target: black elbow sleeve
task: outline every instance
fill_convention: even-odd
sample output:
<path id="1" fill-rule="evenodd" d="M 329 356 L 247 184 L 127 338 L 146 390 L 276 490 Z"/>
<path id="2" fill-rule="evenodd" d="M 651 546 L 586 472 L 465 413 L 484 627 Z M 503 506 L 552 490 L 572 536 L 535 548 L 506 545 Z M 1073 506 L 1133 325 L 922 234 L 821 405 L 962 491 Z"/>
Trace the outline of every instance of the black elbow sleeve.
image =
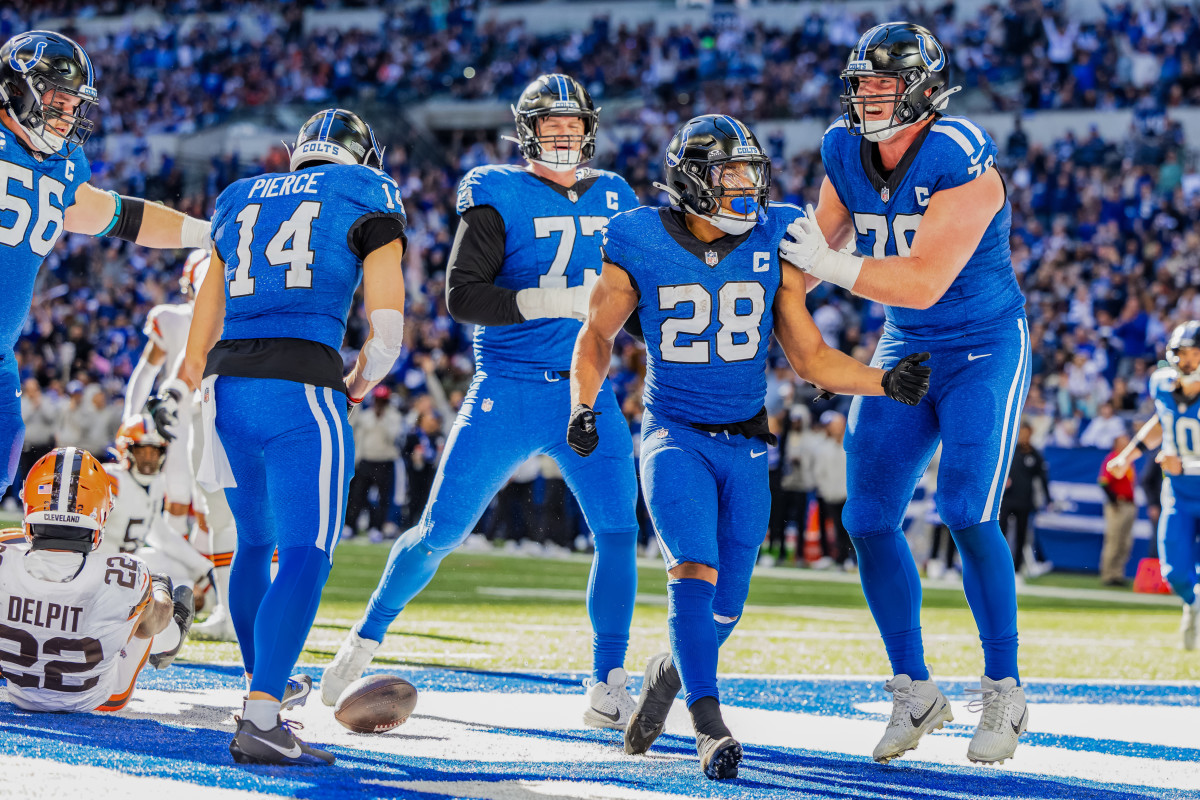
<path id="1" fill-rule="evenodd" d="M 144 213 L 145 203 L 144 199 L 114 194 L 116 205 L 113 218 L 108 227 L 98 235 L 109 236 L 132 242 L 136 242 L 140 232 Z"/>

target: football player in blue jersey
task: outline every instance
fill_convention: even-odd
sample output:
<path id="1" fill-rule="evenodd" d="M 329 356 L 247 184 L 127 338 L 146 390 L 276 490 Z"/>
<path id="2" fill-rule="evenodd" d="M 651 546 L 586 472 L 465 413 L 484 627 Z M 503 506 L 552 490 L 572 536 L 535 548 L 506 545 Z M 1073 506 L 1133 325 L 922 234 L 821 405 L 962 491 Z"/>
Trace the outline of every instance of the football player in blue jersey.
<path id="1" fill-rule="evenodd" d="M 383 155 L 370 128 L 354 113 L 330 108 L 313 116 L 301 128 L 291 155 L 290 172 L 237 180 L 219 196 L 214 212 L 214 249 L 210 272 L 197 297 L 182 373 L 189 386 L 200 388 L 204 448 L 196 479 L 211 492 L 223 487 L 236 522 L 238 540 L 230 577 L 229 607 L 250 689 L 230 750 L 238 763 L 333 764 L 334 755 L 300 742 L 279 715 L 289 675 L 313 621 L 342 527 L 347 493 L 356 460 L 347 411 L 390 371 L 402 345 L 404 285 L 401 267 L 407 223 L 397 184 L 378 168 Z M 370 333 L 349 375 L 344 378 L 340 349 L 353 297 L 361 281 Z M 271 579 L 272 556 L 278 549 L 278 573 Z"/>
<path id="2" fill-rule="evenodd" d="M 1177 326 L 1168 340 L 1166 351 L 1168 365 L 1155 371 L 1150 378 L 1150 394 L 1155 404 L 1157 426 L 1161 433 L 1161 449 L 1158 459 L 1164 473 L 1157 536 L 1162 575 L 1183 603 L 1183 616 L 1180 627 L 1182 648 L 1195 650 L 1200 612 L 1197 584 L 1200 579 L 1200 321 L 1190 320 Z M 1140 441 L 1153 433 L 1154 425 L 1148 423 L 1108 467 L 1115 475 L 1121 473 L 1128 463 L 1140 455 Z"/>
<path id="3" fill-rule="evenodd" d="M 805 307 L 805 281 L 796 269 L 781 270 L 777 251 L 789 224 L 802 215 L 798 207 L 768 202 L 771 164 L 750 129 L 730 116 L 710 115 L 693 118 L 674 136 L 665 153 L 666 190 L 672 207 L 643 207 L 614 216 L 605 231 L 602 274 L 590 300 L 589 317 L 578 337 L 571 370 L 571 413 L 566 440 L 583 457 L 611 447 L 603 390 L 615 336 L 627 319 L 640 325 L 647 349 L 641 467 L 648 508 L 668 569 L 670 651 L 650 659 L 639 701 L 624 735 L 626 753 L 644 753 L 661 733 L 675 695 L 682 689 L 694 725 L 701 768 L 709 779 L 736 778 L 742 750 L 722 720 L 717 687 L 718 650 L 740 618 L 770 510 L 767 443 L 772 442 L 765 407 L 767 350 L 772 330 L 797 374 L 828 390 L 850 394 L 884 395 L 911 405 L 919 402 L 928 387 L 929 368 L 919 364 L 928 354 L 909 354 L 888 371 L 868 367 L 825 344 Z"/>
<path id="4" fill-rule="evenodd" d="M 594 155 L 598 113 L 584 86 L 570 76 L 548 73 L 527 86 L 514 109 L 518 145 L 529 166 L 486 166 L 471 170 L 459 184 L 457 209 L 461 217 L 447 273 L 447 307 L 457 321 L 475 323 L 475 376 L 446 445 L 429 500 L 418 523 L 398 537 L 382 577 L 363 618 L 352 629 L 322 680 L 322 700 L 333 706 L 343 689 L 362 674 L 392 621 L 431 580 L 442 560 L 464 541 L 495 494 L 522 463 L 539 452 L 554 457 L 582 509 L 596 544 L 586 602 L 593 629 L 592 667 L 583 719 L 585 725 L 623 730 L 633 708 L 623 666 L 636 589 L 637 491 L 629 432 L 611 386 L 606 383 L 598 401 L 607 442 L 597 457 L 585 460 L 574 454 L 560 436 L 570 411 L 568 374 L 574 342 L 587 308 L 588 296 L 600 272 L 599 233 L 613 214 L 638 206 L 637 198 L 624 179 L 610 172 L 579 167 Z"/>
<path id="5" fill-rule="evenodd" d="M 1018 669 L 1015 580 L 1012 558 L 997 519 L 1030 376 L 1030 350 L 1023 298 L 1012 267 L 1009 246 L 1011 210 L 1003 180 L 993 165 L 997 150 L 992 138 L 968 119 L 941 114 L 956 87 L 950 85 L 948 56 L 931 32 L 914 24 L 894 21 L 868 30 L 852 51 L 844 73 L 843 116 L 827 129 L 821 145 L 826 174 L 815 213 L 793 225 L 780 253 L 812 280 L 826 280 L 886 306 L 886 324 L 872 363 L 885 366 L 914 351 L 930 351 L 936 376 L 926 401 L 913 408 L 857 397 L 851 407 L 845 444 L 848 457 L 848 500 L 842 518 L 858 553 L 863 590 L 885 645 L 895 675 L 886 685 L 895 707 L 873 757 L 884 764 L 916 746 L 920 736 L 952 719 L 949 703 L 931 680 L 925 661 L 920 625 L 921 590 L 916 565 L 900 527 L 915 486 L 941 440 L 937 506 L 962 555 L 964 590 L 979 630 L 984 654 L 984 673 L 971 710 L 983 712 L 967 754 L 972 761 L 989 763 L 1011 758 L 1028 720 Z M 838 251 L 852 240 L 863 257 Z"/>
<path id="6" fill-rule="evenodd" d="M 116 237 L 152 248 L 210 248 L 209 224 L 159 205 L 97 189 L 88 182 L 92 172 L 82 149 L 95 125 L 86 115 L 99 101 L 92 64 L 85 51 L 71 38 L 49 31 L 30 31 L 10 38 L 0 49 L 0 240 L 6 287 L 0 305 L 0 494 L 13 482 L 25 432 L 20 410 L 20 382 L 13 349 L 29 309 L 38 270 L 64 231 Z"/>

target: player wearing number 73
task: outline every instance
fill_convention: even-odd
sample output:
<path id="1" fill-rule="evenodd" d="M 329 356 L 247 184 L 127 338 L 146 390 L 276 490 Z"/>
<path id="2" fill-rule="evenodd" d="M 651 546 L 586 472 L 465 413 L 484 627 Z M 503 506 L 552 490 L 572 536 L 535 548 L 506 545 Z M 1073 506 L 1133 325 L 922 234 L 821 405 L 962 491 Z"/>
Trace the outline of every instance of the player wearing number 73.
<path id="1" fill-rule="evenodd" d="M 335 757 L 299 741 L 278 717 L 287 681 L 313 621 L 341 531 L 347 493 L 355 462 L 347 410 L 389 373 L 402 348 L 404 285 L 401 269 L 406 221 L 397 184 L 378 168 L 383 155 L 370 128 L 355 113 L 332 108 L 312 116 L 301 129 L 291 155 L 290 172 L 243 179 L 229 186 L 215 202 L 213 264 L 196 300 L 181 377 L 201 394 L 203 452 L 196 480 L 209 492 L 223 488 L 236 522 L 237 545 L 230 575 L 229 604 L 250 691 L 230 752 L 238 762 L 277 764 L 330 764 Z M 349 376 L 343 378 L 341 348 L 352 301 L 361 280 L 370 333 Z M 278 573 L 272 582 L 269 568 L 278 548 Z"/>
<path id="2" fill-rule="evenodd" d="M 71 38 L 49 31 L 30 31 L 13 37 L 0 48 L 0 210 L 0 263 L 4 276 L 4 301 L 0 306 L 0 494 L 13 482 L 25 431 L 20 412 L 20 381 L 12 350 L 28 312 L 38 271 L 64 230 L 76 233 L 115 237 L 153 248 L 210 248 L 209 222 L 186 216 L 161 205 L 97 189 L 88 182 L 92 171 L 82 148 L 95 125 L 86 115 L 99 100 L 92 63 L 84 50 Z"/>
<path id="3" fill-rule="evenodd" d="M 797 269 L 781 269 L 777 251 L 788 224 L 802 215 L 796 206 L 769 203 L 770 163 L 747 126 L 729 116 L 709 115 L 692 119 L 677 133 L 665 151 L 665 190 L 674 201 L 670 208 L 644 207 L 616 215 L 605 230 L 603 272 L 590 301 L 589 316 L 577 340 L 571 371 L 572 413 L 566 438 L 576 452 L 589 458 L 611 438 L 594 406 L 607 372 L 615 335 L 636 310 L 647 348 L 641 469 L 649 510 L 667 565 L 671 652 L 651 659 L 637 707 L 625 732 L 626 752 L 644 753 L 663 729 L 667 713 L 681 685 L 693 720 L 702 770 L 711 780 L 736 777 L 742 749 L 721 720 L 716 679 L 718 650 L 740 618 L 771 507 L 765 441 L 771 441 L 765 408 L 767 343 L 773 330 L 792 366 L 803 377 L 833 392 L 884 396 L 910 404 L 919 402 L 929 385 L 929 369 L 919 364 L 929 354 L 912 354 L 888 371 L 868 367 L 825 344 L 805 307 L 805 282 Z"/>
<path id="4" fill-rule="evenodd" d="M 583 720 L 588 726 L 623 729 L 634 704 L 626 688 L 624 663 L 636 587 L 636 485 L 629 432 L 610 385 L 600 392 L 607 443 L 594 459 L 581 459 L 562 441 L 561 428 L 570 410 L 567 379 L 573 344 L 600 266 L 599 232 L 614 213 L 638 205 L 629 184 L 613 173 L 578 167 L 594 153 L 598 113 L 582 84 L 567 75 L 541 75 L 525 89 L 514 109 L 519 147 L 530 166 L 486 166 L 469 171 L 458 187 L 459 224 L 448 267 L 447 306 L 455 320 L 476 323 L 474 379 L 453 427 L 426 506 L 418 524 L 398 537 L 365 616 L 351 631 L 322 680 L 322 699 L 332 706 L 345 686 L 360 676 L 396 616 L 429 583 L 442 560 L 466 539 L 492 498 L 521 464 L 539 452 L 554 458 L 580 504 L 596 542 L 587 602 L 593 628 L 593 666 Z"/>
<path id="5" fill-rule="evenodd" d="M 920 629 L 921 589 L 915 563 L 900 527 L 916 484 L 941 440 L 937 501 L 939 513 L 952 532 L 963 560 L 963 586 L 983 643 L 984 672 L 972 709 L 984 711 L 966 756 L 986 764 L 1011 758 L 1029 719 L 1018 672 L 1015 578 L 1010 552 L 997 519 L 1030 377 L 1028 325 L 1009 250 L 1011 211 L 1002 177 L 993 165 L 997 147 L 985 132 L 966 118 L 941 115 L 956 87 L 951 86 L 948 56 L 930 30 L 897 21 L 869 29 L 851 51 L 844 73 L 843 115 L 824 134 L 821 151 L 826 173 L 815 215 L 791 226 L 780 256 L 807 273 L 806 279 L 829 281 L 886 306 L 886 323 L 872 363 L 885 367 L 913 351 L 931 351 L 935 377 L 925 402 L 910 408 L 866 398 L 855 398 L 847 423 L 848 497 L 842 519 L 855 544 L 864 594 L 882 636 L 895 677 L 886 684 L 895 709 L 873 756 L 884 764 L 916 746 L 920 736 L 952 719 L 948 702 L 929 677 Z M 866 258 L 838 251 L 851 240 Z"/>

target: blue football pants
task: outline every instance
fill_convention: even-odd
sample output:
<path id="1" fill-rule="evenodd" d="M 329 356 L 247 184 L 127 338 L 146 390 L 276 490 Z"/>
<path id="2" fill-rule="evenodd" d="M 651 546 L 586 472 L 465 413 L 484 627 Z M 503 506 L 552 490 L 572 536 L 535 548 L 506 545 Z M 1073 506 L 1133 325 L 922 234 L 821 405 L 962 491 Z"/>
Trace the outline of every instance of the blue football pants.
<path id="1" fill-rule="evenodd" d="M 313 622 L 342 527 L 348 489 L 354 466 L 354 441 L 347 419 L 345 393 L 285 380 L 221 376 L 215 383 L 216 427 L 238 485 L 224 491 L 237 524 L 238 543 L 230 574 L 230 613 L 238 637 L 246 673 L 252 675 L 250 690 L 280 698 Z M 279 549 L 278 571 L 273 581 L 269 575 L 274 550 Z"/>
<path id="2" fill-rule="evenodd" d="M 940 441 L 943 449 L 938 469 L 937 511 L 952 532 L 962 557 L 964 590 L 979 630 L 985 658 L 984 673 L 991 678 L 1019 677 L 1016 662 L 1017 640 L 1015 578 L 1012 557 L 998 522 L 998 514 L 1030 378 L 1030 349 L 1027 323 L 1023 317 L 990 329 L 947 341 L 905 340 L 886 334 L 881 338 L 872 365 L 888 369 L 906 355 L 930 350 L 932 373 L 930 393 L 916 406 L 908 406 L 883 397 L 856 397 L 851 406 L 846 437 L 848 496 L 842 521 L 855 542 L 864 594 L 884 640 L 895 673 L 928 680 L 920 629 L 921 590 L 916 564 L 901 531 L 904 514 L 918 482 Z"/>

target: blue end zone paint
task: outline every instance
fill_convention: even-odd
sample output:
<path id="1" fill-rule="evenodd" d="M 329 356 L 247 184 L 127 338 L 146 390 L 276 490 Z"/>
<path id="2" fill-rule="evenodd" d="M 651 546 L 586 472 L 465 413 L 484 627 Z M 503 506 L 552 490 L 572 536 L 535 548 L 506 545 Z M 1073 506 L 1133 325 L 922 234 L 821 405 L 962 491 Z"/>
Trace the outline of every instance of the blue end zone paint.
<path id="1" fill-rule="evenodd" d="M 725 785 L 701 779 L 694 762 L 694 744 L 690 738 L 666 735 L 654 751 L 688 758 L 681 760 L 642 758 L 593 763 L 515 763 L 405 757 L 370 751 L 371 737 L 361 737 L 362 749 L 332 746 L 339 763 L 331 768 L 290 769 L 234 766 L 228 754 L 229 733 L 169 723 L 167 715 L 150 720 L 129 712 L 118 715 L 30 714 L 0 702 L 0 754 L 106 767 L 132 775 L 168 778 L 193 784 L 309 798 L 405 797 L 445 798 L 372 784 L 367 781 L 590 781 L 634 790 L 748 800 L 809 797 L 836 798 L 878 797 L 924 799 L 1033 798 L 1118 800 L 1149 797 L 1198 798 L 1197 793 L 1108 784 L 1057 777 L 1015 774 L 1004 770 L 898 762 L 886 767 L 865 758 L 801 749 L 748 745 L 740 779 Z M 853 705 L 886 699 L 879 681 L 844 679 L 786 679 L 734 678 L 721 681 L 722 697 L 730 705 L 857 718 L 881 718 L 855 709 Z M 584 673 L 503 673 L 466 670 L 405 668 L 402 673 L 421 690 L 577 694 Z M 1029 702 L 1112 703 L 1200 707 L 1200 688 L 1167 684 L 1105 685 L 1027 683 Z M 240 670 L 233 666 L 178 665 L 165 672 L 144 674 L 138 688 L 188 691 L 243 688 Z M 1200 750 L 1031 733 L 1026 743 L 1167 760 L 1200 761 Z M 619 749 L 620 734 L 610 731 L 564 731 L 515 726 L 489 729 L 498 734 L 535 737 L 559 743 L 591 743 Z M 966 682 L 941 681 L 941 686 L 952 699 L 963 699 Z M 229 717 L 222 708 L 203 722 L 216 727 Z M 403 730 L 389 736 L 403 738 Z"/>

